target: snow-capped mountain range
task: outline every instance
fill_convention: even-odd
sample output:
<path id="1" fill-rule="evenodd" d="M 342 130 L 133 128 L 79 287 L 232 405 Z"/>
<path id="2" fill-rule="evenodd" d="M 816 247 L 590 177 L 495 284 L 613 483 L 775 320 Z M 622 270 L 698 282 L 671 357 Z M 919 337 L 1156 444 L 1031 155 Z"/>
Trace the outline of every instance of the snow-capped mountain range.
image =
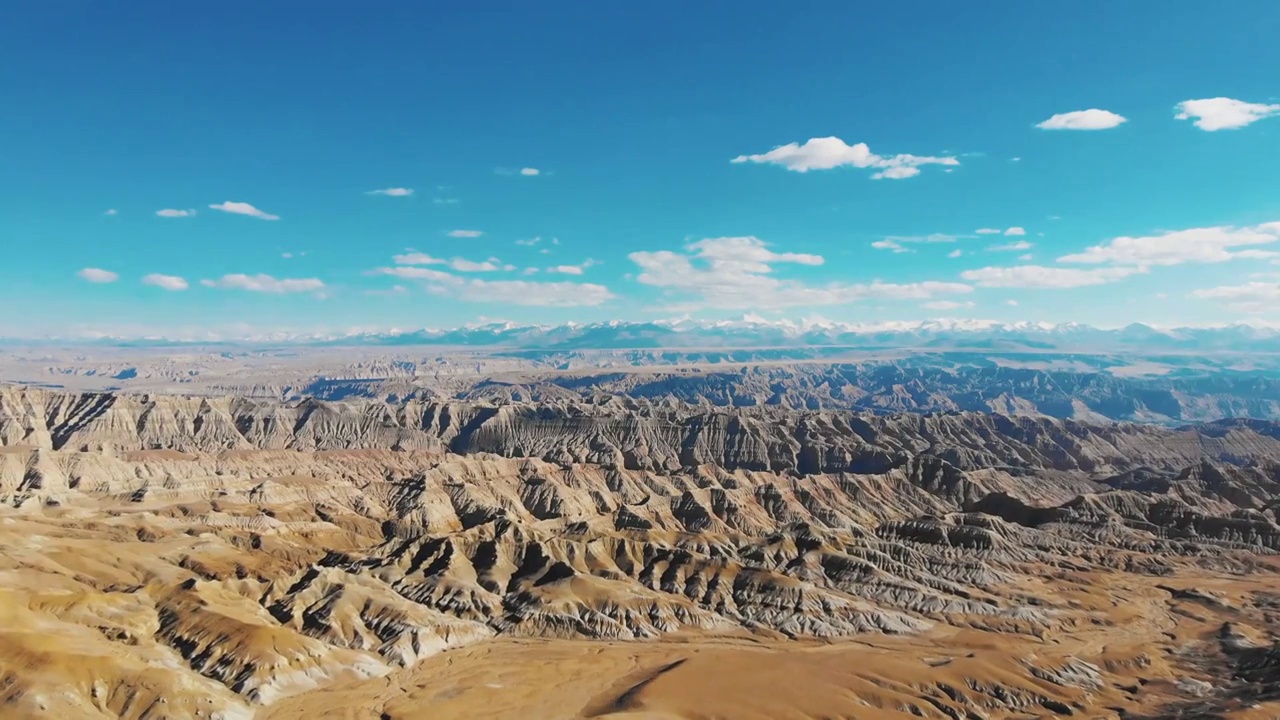
<path id="1" fill-rule="evenodd" d="M 1078 323 L 1002 322 L 964 319 L 873 323 L 845 323 L 821 320 L 801 321 L 774 321 L 750 315 L 737 320 L 710 321 L 683 319 L 642 322 L 614 321 L 599 323 L 551 325 L 524 325 L 507 322 L 465 326 L 451 329 L 396 330 L 321 334 L 278 334 L 232 339 L 210 336 L 197 339 L 100 337 L 81 341 L 99 345 L 140 347 L 179 344 L 291 345 L 310 346 L 428 346 L 556 350 L 816 347 L 953 349 L 962 350 L 1052 350 L 1068 352 L 1099 352 L 1129 350 L 1164 352 L 1280 352 L 1280 326 L 1242 323 L 1212 327 L 1182 327 L 1160 328 L 1138 323 L 1108 330 Z"/>

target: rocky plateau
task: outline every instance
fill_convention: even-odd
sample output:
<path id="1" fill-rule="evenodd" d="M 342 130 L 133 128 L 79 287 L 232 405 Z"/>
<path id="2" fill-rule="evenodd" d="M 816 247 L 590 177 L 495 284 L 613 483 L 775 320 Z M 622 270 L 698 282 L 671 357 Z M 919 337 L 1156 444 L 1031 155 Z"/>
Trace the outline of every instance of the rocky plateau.
<path id="1" fill-rule="evenodd" d="M 64 718 L 538 717 L 589 718 L 1271 718 L 1280 717 L 1280 522 L 1280 424 L 1246 417 L 1172 426 L 947 408 L 928 413 L 791 403 L 685 402 L 678 394 L 502 393 L 466 397 L 308 399 L 72 391 L 11 385 L 0 393 L 0 716 Z"/>

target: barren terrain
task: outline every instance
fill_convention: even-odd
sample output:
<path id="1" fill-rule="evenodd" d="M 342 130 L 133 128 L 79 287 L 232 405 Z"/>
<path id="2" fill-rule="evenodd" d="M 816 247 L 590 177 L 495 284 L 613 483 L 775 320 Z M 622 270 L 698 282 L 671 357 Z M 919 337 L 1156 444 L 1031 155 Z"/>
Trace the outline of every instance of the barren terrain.
<path id="1" fill-rule="evenodd" d="M 0 708 L 13 717 L 527 717 L 772 718 L 1275 717 L 1280 606 L 1275 553 L 1279 551 L 1280 425 L 1234 419 L 1177 429 L 983 413 L 895 414 L 708 407 L 618 399 L 604 403 L 305 401 L 99 394 L 8 387 L 0 401 Z"/>

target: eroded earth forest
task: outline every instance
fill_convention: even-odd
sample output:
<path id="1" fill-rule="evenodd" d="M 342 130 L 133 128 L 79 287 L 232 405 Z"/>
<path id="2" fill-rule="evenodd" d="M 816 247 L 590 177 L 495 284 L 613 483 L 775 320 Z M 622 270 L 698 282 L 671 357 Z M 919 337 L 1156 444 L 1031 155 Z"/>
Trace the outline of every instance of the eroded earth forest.
<path id="1" fill-rule="evenodd" d="M 413 367 L 382 360 L 307 379 L 219 379 L 223 392 L 174 382 L 155 357 L 131 373 L 66 370 L 61 387 L 8 386 L 0 398 L 0 716 L 63 718 L 1051 718 L 1280 718 L 1280 438 L 1271 386 L 1261 380 L 1133 379 L 1091 369 L 940 367 L 927 357 L 910 362 L 789 365 L 773 360 L 713 371 L 600 367 L 576 373 L 508 358 L 466 371 L 441 363 L 428 381 Z M 132 386 L 150 379 L 169 390 Z"/>

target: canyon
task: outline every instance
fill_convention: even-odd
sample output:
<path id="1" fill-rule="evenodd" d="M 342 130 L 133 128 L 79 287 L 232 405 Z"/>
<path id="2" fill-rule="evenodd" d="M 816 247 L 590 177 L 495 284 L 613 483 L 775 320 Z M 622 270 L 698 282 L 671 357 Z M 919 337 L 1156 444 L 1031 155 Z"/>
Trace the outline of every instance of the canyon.
<path id="1" fill-rule="evenodd" d="M 1276 592 L 1280 424 L 1237 417 L 1180 426 L 1101 422 L 988 412 L 904 413 L 705 404 L 619 395 L 598 399 L 282 399 L 63 391 L 11 385 L 0 390 L 0 632 L 0 709 L 14 717 L 608 717 L 1265 718 L 1280 713 L 1280 592 Z"/>

